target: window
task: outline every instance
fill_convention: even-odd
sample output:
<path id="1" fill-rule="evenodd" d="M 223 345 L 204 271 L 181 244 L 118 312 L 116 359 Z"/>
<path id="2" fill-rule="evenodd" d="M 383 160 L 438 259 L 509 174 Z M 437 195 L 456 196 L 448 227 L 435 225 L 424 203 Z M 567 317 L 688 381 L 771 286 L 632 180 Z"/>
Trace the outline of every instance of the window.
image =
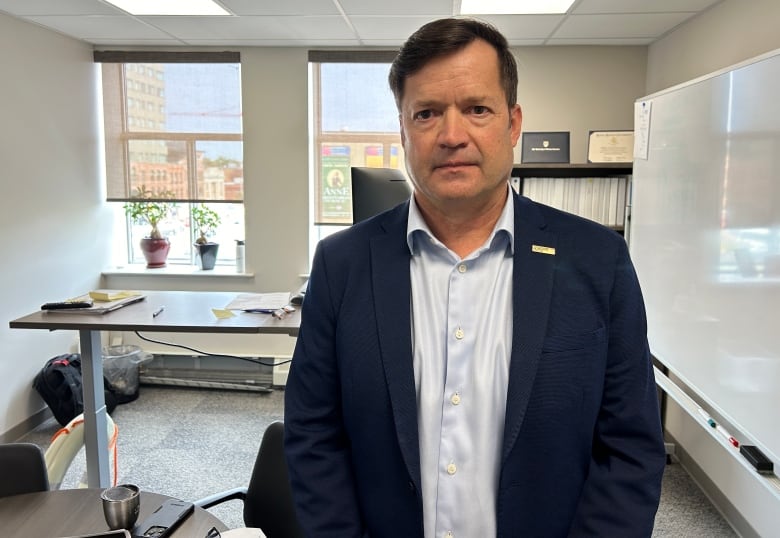
<path id="1" fill-rule="evenodd" d="M 234 264 L 235 249 L 226 246 L 244 238 L 243 176 L 243 158 L 240 61 L 238 53 L 209 53 L 95 52 L 95 60 L 102 63 L 103 98 L 106 147 L 107 199 L 114 208 L 117 223 L 115 242 L 123 246 L 115 254 L 117 265 L 143 263 L 144 259 L 139 247 L 140 240 L 149 234 L 149 226 L 133 223 L 125 214 L 123 206 L 143 193 L 144 199 L 174 201 L 174 207 L 158 227 L 172 244 L 167 264 L 195 264 L 194 242 L 198 234 L 190 222 L 190 208 L 195 204 L 206 203 L 221 215 L 221 223 L 211 240 L 222 244 L 217 264 Z"/>
<path id="2" fill-rule="evenodd" d="M 313 128 L 311 141 L 312 177 L 311 185 L 312 213 L 311 247 L 321 238 L 352 223 L 350 166 L 403 168 L 404 158 L 400 141 L 398 115 L 394 99 L 387 82 L 390 65 L 396 53 L 391 51 L 309 51 L 310 77 L 310 103 Z"/>

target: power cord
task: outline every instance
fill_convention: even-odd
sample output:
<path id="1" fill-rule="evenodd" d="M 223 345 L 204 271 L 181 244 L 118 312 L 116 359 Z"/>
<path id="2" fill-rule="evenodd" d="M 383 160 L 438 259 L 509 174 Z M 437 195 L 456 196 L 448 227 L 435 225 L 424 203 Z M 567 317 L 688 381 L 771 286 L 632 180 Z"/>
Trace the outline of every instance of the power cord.
<path id="1" fill-rule="evenodd" d="M 180 344 L 157 340 L 143 336 L 140 332 L 134 331 L 136 335 L 142 340 L 152 343 L 173 347 L 179 348 L 194 352 L 200 355 L 225 358 L 230 358 L 249 362 L 260 365 L 273 367 L 289 363 L 293 359 L 288 359 L 280 362 L 268 363 L 258 359 L 233 355 L 213 353 L 207 352 Z"/>

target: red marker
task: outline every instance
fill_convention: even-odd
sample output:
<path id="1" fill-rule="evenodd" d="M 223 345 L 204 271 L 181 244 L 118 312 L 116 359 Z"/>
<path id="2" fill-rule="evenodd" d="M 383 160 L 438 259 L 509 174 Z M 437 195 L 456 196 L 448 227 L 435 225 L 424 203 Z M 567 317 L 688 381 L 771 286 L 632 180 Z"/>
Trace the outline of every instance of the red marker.
<path id="1" fill-rule="evenodd" d="M 739 443 L 734 437 L 729 434 L 729 432 L 719 425 L 716 425 L 716 429 L 720 434 L 724 436 L 729 443 L 735 447 L 739 448 Z"/>

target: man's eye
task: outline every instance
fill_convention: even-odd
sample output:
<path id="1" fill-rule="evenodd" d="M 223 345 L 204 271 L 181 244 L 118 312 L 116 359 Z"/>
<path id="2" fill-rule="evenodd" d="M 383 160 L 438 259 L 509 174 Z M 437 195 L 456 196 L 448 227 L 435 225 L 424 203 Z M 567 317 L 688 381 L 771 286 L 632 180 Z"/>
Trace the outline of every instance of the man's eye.
<path id="1" fill-rule="evenodd" d="M 423 120 L 430 119 L 432 116 L 432 111 L 430 110 L 423 110 L 414 114 L 413 118 L 416 120 Z"/>
<path id="2" fill-rule="evenodd" d="M 483 115 L 488 113 L 489 111 L 488 107 L 480 105 L 475 105 L 472 110 L 474 114 L 479 115 Z"/>

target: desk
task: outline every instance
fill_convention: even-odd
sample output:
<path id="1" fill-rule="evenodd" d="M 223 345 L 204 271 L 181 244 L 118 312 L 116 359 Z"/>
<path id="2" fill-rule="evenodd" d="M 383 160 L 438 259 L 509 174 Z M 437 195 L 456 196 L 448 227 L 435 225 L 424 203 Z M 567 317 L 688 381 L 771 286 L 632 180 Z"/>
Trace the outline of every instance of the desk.
<path id="1" fill-rule="evenodd" d="M 297 311 L 280 320 L 268 314 L 238 313 L 232 318 L 218 319 L 213 314 L 211 308 L 224 308 L 238 293 L 224 292 L 157 291 L 143 292 L 147 299 L 102 315 L 39 311 L 10 322 L 10 328 L 79 331 L 83 383 L 85 447 L 89 487 L 109 487 L 110 478 L 107 441 L 105 433 L 107 427 L 103 380 L 103 367 L 100 331 L 189 332 L 231 334 L 285 334 L 297 337 L 301 313 Z M 165 310 L 156 317 L 152 315 L 163 305 Z"/>
<path id="2" fill-rule="evenodd" d="M 54 536 L 72 536 L 82 534 L 95 533 L 108 530 L 104 517 L 100 496 L 102 488 L 60 490 L 31 493 L 0 498 L 0 519 L 3 536 L 31 538 L 50 538 Z M 193 513 L 172 534 L 172 538 L 200 538 L 205 536 L 209 529 L 215 527 L 222 532 L 226 530 L 226 526 L 218 519 L 206 510 L 196 507 Z M 143 491 L 139 494 L 141 502 L 138 524 L 153 513 L 169 496 Z"/>

